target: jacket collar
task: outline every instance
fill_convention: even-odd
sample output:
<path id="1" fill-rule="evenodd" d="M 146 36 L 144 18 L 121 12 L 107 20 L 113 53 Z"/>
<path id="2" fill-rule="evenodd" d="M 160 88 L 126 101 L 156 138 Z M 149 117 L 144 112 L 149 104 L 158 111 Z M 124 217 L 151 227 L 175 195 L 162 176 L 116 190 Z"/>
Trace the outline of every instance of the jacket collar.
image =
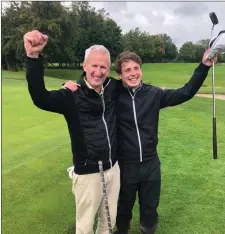
<path id="1" fill-rule="evenodd" d="M 93 92 L 95 92 L 97 95 L 97 93 L 90 85 L 85 79 L 86 75 L 86 72 L 83 71 L 80 76 L 80 78 L 78 82 L 76 83 L 78 83 L 83 87 L 84 87 L 89 91 L 92 93 Z M 103 84 L 101 94 L 103 93 L 104 89 L 108 84 L 110 81 L 111 80 L 107 77 Z"/>
<path id="2" fill-rule="evenodd" d="M 122 81 L 123 80 L 120 80 L 121 84 L 122 87 L 128 90 L 133 93 L 136 93 L 134 92 L 138 90 L 147 91 L 148 90 L 147 85 L 141 81 L 140 84 L 140 86 L 133 91 L 132 88 L 128 88 Z"/>
<path id="3" fill-rule="evenodd" d="M 130 92 L 134 94 L 137 90 L 141 89 L 143 85 L 142 80 L 139 85 L 139 87 L 135 88 L 130 88 L 122 82 L 123 87 L 124 87 L 130 91 Z"/>

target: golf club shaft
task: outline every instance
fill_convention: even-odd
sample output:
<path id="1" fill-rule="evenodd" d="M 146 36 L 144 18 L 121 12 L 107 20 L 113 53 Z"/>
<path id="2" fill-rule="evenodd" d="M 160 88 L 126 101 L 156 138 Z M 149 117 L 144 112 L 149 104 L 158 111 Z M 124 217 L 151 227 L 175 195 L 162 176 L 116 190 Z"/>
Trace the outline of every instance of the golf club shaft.
<path id="1" fill-rule="evenodd" d="M 104 196 L 105 208 L 108 224 L 109 232 L 109 234 L 113 234 L 113 231 L 111 221 L 109 209 L 107 194 L 106 185 L 104 176 L 103 165 L 102 161 L 98 161 L 99 169 L 101 177 L 102 184 L 103 196 Z"/>
<path id="2" fill-rule="evenodd" d="M 213 61 L 212 68 L 212 85 L 213 101 L 213 158 L 216 159 L 217 159 L 217 141 L 216 124 L 216 111 L 215 94 L 215 65 Z"/>

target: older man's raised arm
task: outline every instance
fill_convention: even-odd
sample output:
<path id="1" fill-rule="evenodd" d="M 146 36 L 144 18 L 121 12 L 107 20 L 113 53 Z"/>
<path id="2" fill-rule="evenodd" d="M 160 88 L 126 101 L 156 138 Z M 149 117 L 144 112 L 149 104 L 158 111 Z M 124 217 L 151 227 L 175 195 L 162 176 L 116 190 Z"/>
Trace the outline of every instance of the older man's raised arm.
<path id="1" fill-rule="evenodd" d="M 72 99 L 72 95 L 71 91 L 65 89 L 61 89 L 54 91 L 49 91 L 45 88 L 44 77 L 44 63 L 43 58 L 40 54 L 46 45 L 48 40 L 48 36 L 43 34 L 37 30 L 29 32 L 24 35 L 24 46 L 26 51 L 27 57 L 27 66 L 26 77 L 28 84 L 28 89 L 34 104 L 41 109 L 48 111 L 64 114 L 68 105 L 73 103 Z"/>

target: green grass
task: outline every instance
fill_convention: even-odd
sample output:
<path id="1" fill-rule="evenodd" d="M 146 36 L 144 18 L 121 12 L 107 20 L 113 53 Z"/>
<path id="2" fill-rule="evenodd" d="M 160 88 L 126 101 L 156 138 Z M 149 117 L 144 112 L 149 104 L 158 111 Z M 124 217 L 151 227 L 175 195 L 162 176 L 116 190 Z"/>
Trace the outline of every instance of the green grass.
<path id="1" fill-rule="evenodd" d="M 169 64 L 143 64 L 143 80 L 147 83 L 151 83 L 160 87 L 173 88 L 178 88 L 188 81 L 193 73 L 194 69 L 199 65 L 197 64 L 188 63 L 173 64 L 167 63 Z M 215 67 L 215 79 L 216 93 L 225 94 L 225 64 L 217 64 Z M 209 70 L 208 76 L 203 85 L 199 91 L 201 93 L 212 93 L 212 69 Z"/>
<path id="2" fill-rule="evenodd" d="M 194 69 L 196 68 L 198 64 L 190 63 L 168 63 L 164 64 L 144 64 L 142 68 L 143 70 L 143 81 L 160 87 L 173 88 L 178 88 L 188 81 L 193 73 Z M 45 69 L 45 76 L 48 77 L 56 78 L 64 80 L 78 80 L 81 74 L 81 70 L 57 69 Z M 216 65 L 215 70 L 215 82 L 216 90 L 215 88 L 217 94 L 225 94 L 225 77 L 224 72 L 225 68 L 225 64 L 220 63 Z M 199 93 L 212 93 L 212 79 L 211 81 L 212 74 L 211 69 L 206 80 L 203 85 L 199 91 Z M 2 74 L 3 79 L 11 78 L 16 79 L 25 79 L 24 72 L 15 72 L 3 71 Z M 117 77 L 117 74 L 113 71 L 109 74 L 114 77 Z"/>
<path id="3" fill-rule="evenodd" d="M 71 181 L 68 177 L 66 170 L 72 161 L 69 136 L 66 124 L 62 116 L 40 110 L 33 105 L 27 90 L 27 85 L 22 73 L 8 73 L 8 75 L 14 74 L 14 79 L 7 79 L 7 74 L 3 71 L 2 92 L 2 234 L 47 234 L 74 234 L 75 210 L 74 200 L 71 190 Z M 225 162 L 225 123 L 224 119 L 225 113 L 225 101 L 217 100 L 218 160 L 212 160 L 212 100 L 196 97 L 190 101 L 180 106 L 165 109 L 161 111 L 159 130 L 159 144 L 158 148 L 162 166 L 162 187 L 161 200 L 159 208 L 160 218 L 160 224 L 156 234 L 225 234 L 225 196 L 224 192 L 225 176 L 224 172 Z M 134 215 L 131 228 L 133 234 L 139 233 L 139 224 L 138 203 L 136 202 L 134 209 Z M 46 77 L 47 88 L 56 89 L 61 85 L 62 80 Z M 188 71 L 184 71 L 179 77 L 188 76 Z M 160 69 L 157 76 L 159 80 L 161 71 Z"/>

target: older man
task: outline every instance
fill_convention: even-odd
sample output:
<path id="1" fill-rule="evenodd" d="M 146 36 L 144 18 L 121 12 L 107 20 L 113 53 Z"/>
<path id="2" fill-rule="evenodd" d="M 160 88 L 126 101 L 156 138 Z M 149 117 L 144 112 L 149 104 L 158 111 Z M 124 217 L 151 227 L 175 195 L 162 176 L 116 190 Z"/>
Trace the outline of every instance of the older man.
<path id="1" fill-rule="evenodd" d="M 43 58 L 40 54 L 48 40 L 48 36 L 36 30 L 24 34 L 24 44 L 27 55 L 27 72 L 26 76 L 28 84 L 29 91 L 34 104 L 39 108 L 44 110 L 58 113 L 63 115 L 67 123 L 70 135 L 73 157 L 74 169 L 72 185 L 72 190 L 75 196 L 76 204 L 76 234 L 92 234 L 95 215 L 99 210 L 99 220 L 96 234 L 108 234 L 108 226 L 103 197 L 98 162 L 101 161 L 103 165 L 107 189 L 109 208 L 112 224 L 114 226 L 116 219 L 117 204 L 120 186 L 120 172 L 117 160 L 116 118 L 116 81 L 111 78 L 107 78 L 110 67 L 110 55 L 107 49 L 103 46 L 93 46 L 86 50 L 83 66 L 84 71 L 79 82 L 81 87 L 78 92 L 74 93 L 67 89 L 61 89 L 54 91 L 50 91 L 46 90 L 44 82 L 44 73 Z"/>

